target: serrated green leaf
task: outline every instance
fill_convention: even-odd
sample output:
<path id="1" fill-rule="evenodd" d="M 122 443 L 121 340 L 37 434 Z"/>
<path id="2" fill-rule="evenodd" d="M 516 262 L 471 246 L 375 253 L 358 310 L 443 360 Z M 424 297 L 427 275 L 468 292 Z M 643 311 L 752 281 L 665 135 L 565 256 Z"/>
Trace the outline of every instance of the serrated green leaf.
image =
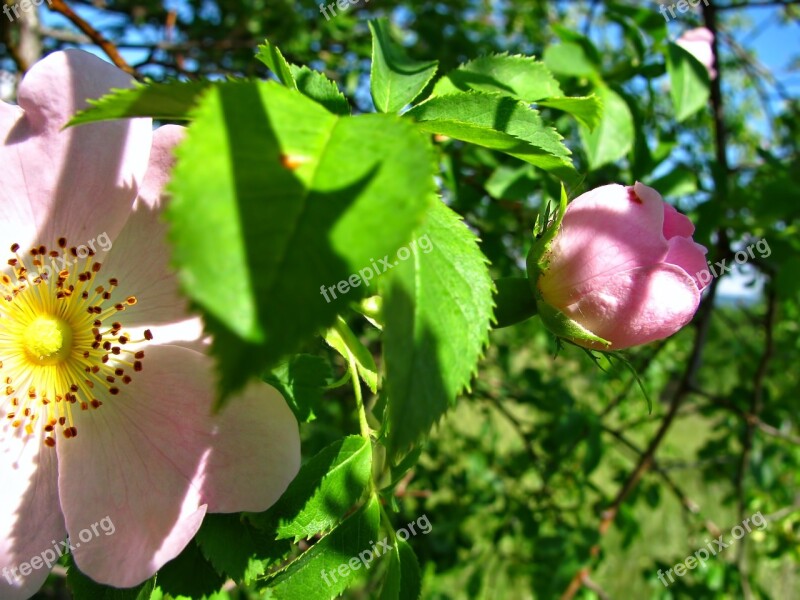
<path id="1" fill-rule="evenodd" d="M 358 436 L 349 436 L 327 447 L 301 467 L 300 471 L 280 500 L 268 511 L 250 516 L 251 521 L 263 531 L 277 531 L 279 539 L 311 537 L 334 527 L 361 498 L 368 487 L 371 476 L 372 462 L 372 448 L 368 441 Z"/>
<path id="2" fill-rule="evenodd" d="M 369 485 L 372 467 L 372 450 L 371 443 L 363 438 L 353 436 L 345 438 L 314 494 L 306 501 L 296 517 L 278 527 L 278 539 L 305 539 L 329 529 L 334 526 L 361 497 Z M 321 464 L 318 460 L 314 466 Z M 308 471 L 313 474 L 313 469 Z"/>
<path id="3" fill-rule="evenodd" d="M 538 106 L 545 106 L 561 110 L 570 114 L 591 131 L 600 123 L 603 109 L 599 97 L 593 94 L 586 97 L 553 97 L 544 99 L 537 102 Z"/>
<path id="4" fill-rule="evenodd" d="M 667 68 L 670 78 L 670 93 L 677 121 L 681 122 L 707 105 L 710 94 L 710 81 L 708 72 L 704 65 L 685 49 L 678 45 L 670 42 L 667 47 Z"/>
<path id="5" fill-rule="evenodd" d="M 280 364 L 264 377 L 264 381 L 276 387 L 284 397 L 297 418 L 301 422 L 309 422 L 315 419 L 315 409 L 321 400 L 328 380 L 331 376 L 331 368 L 327 361 L 322 357 L 310 355 L 297 355 Z"/>
<path id="6" fill-rule="evenodd" d="M 218 359 L 221 392 L 224 398 L 332 323 L 344 304 L 370 292 L 363 285 L 345 294 L 323 289 L 351 278 L 375 258 L 390 254 L 406 243 L 429 205 L 434 183 L 434 162 L 429 143 L 409 123 L 390 115 L 335 116 L 302 94 L 273 82 L 226 82 L 211 89 L 197 109 L 195 119 L 178 151 L 178 160 L 170 187 L 173 197 L 167 211 L 178 276 L 184 290 L 205 313 L 208 330 L 214 335 L 213 351 Z"/>
<path id="7" fill-rule="evenodd" d="M 297 84 L 294 78 L 290 65 L 286 60 L 278 47 L 273 45 L 267 40 L 263 44 L 259 46 L 256 58 L 271 70 L 282 84 L 291 89 L 297 89 Z"/>
<path id="8" fill-rule="evenodd" d="M 391 453 L 396 456 L 422 437 L 455 401 L 458 394 L 467 387 L 487 341 L 492 318 L 493 286 L 487 267 L 487 260 L 480 250 L 475 236 L 454 212 L 440 202 L 429 211 L 427 220 L 414 236 L 418 239 L 428 238 L 429 253 L 416 252 L 414 259 L 406 261 L 393 270 L 384 288 L 384 312 L 385 316 L 384 344 L 389 402 L 388 442 Z"/>
<path id="9" fill-rule="evenodd" d="M 389 21 L 384 18 L 369 21 L 369 25 L 372 35 L 372 60 L 370 84 L 373 101 L 378 111 L 386 113 L 396 112 L 415 100 L 435 75 L 439 61 L 416 61 L 407 56 L 404 49 L 391 38 Z"/>
<path id="10" fill-rule="evenodd" d="M 347 324 L 341 317 L 337 317 L 336 325 L 325 333 L 325 341 L 349 362 L 351 355 L 355 361 L 359 375 L 373 393 L 377 392 L 378 386 L 378 377 L 377 368 L 373 356 L 352 331 Z"/>
<path id="11" fill-rule="evenodd" d="M 417 558 L 412 548 L 407 542 L 396 538 L 396 543 L 389 557 L 389 565 L 380 598 L 382 600 L 417 600 L 421 593 L 421 573 Z"/>
<path id="12" fill-rule="evenodd" d="M 338 115 L 350 115 L 350 106 L 348 101 L 339 89 L 335 82 L 327 78 L 324 74 L 304 66 L 289 65 L 289 69 L 300 92 L 318 102 L 331 112 Z"/>
<path id="13" fill-rule="evenodd" d="M 587 154 L 590 169 L 594 170 L 606 164 L 615 162 L 625 156 L 633 148 L 634 134 L 634 126 L 633 117 L 627 104 L 623 98 L 608 86 L 599 86 L 596 91 L 604 107 L 602 117 L 596 129 L 590 131 L 585 127 L 581 126 L 579 131 L 581 139 Z"/>
<path id="14" fill-rule="evenodd" d="M 238 582 L 250 583 L 263 574 L 272 563 L 283 558 L 290 549 L 289 543 L 275 541 L 272 536 L 255 528 L 238 514 L 214 514 L 207 515 L 196 537 L 196 541 L 203 555 L 219 573 Z"/>
<path id="15" fill-rule="evenodd" d="M 378 563 L 379 557 L 369 562 L 367 552 L 373 555 L 372 549 L 378 537 L 380 520 L 380 507 L 376 498 L 372 496 L 367 503 L 335 529 L 275 576 L 268 584 L 269 588 L 277 598 L 303 598 L 303 600 L 329 600 L 338 596 L 346 589 L 356 582 L 366 578 L 369 570 Z M 359 565 L 355 569 L 350 566 L 352 560 L 353 565 Z M 363 563 L 359 558 L 360 553 L 364 558 Z"/>
<path id="16" fill-rule="evenodd" d="M 416 120 L 420 129 L 429 133 L 439 134 L 503 152 L 547 170 L 571 179 L 575 174 L 570 157 L 570 152 L 564 145 L 561 137 L 556 130 L 545 125 L 536 110 L 530 108 L 524 103 L 511 98 L 477 92 L 470 92 L 434 97 L 408 111 L 405 116 Z"/>
<path id="17" fill-rule="evenodd" d="M 191 598 L 201 598 L 220 590 L 226 581 L 225 577 L 219 574 L 209 561 L 205 558 L 196 543 L 192 541 L 177 557 L 162 567 L 157 574 L 157 582 L 159 587 L 164 593 L 174 597 L 181 596 L 187 596 Z"/>
<path id="18" fill-rule="evenodd" d="M 100 121 L 125 118 L 144 117 L 168 120 L 189 120 L 192 110 L 199 101 L 203 93 L 215 83 L 208 81 L 138 84 L 128 89 L 117 89 L 97 100 L 88 100 L 92 106 L 75 114 L 66 126 L 71 126 Z"/>
<path id="19" fill-rule="evenodd" d="M 559 84 L 545 64 L 536 60 L 532 57 L 502 54 L 482 57 L 467 63 L 448 73 L 435 84 L 433 95 L 445 95 L 458 92 L 475 91 L 504 94 L 529 103 L 548 97 L 560 97 L 563 93 Z"/>
<path id="20" fill-rule="evenodd" d="M 80 571 L 75 563 L 72 555 L 67 556 L 67 584 L 74 600 L 149 600 L 155 588 L 155 579 L 151 579 L 133 588 L 127 589 L 121 589 L 113 588 L 96 583 Z"/>

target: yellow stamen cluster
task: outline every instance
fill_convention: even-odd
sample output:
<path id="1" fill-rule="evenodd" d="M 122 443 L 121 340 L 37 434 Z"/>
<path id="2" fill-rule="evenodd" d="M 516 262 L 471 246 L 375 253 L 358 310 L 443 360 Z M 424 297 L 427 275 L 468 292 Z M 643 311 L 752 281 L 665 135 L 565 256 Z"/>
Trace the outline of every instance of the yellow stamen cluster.
<path id="1" fill-rule="evenodd" d="M 59 238 L 57 251 L 41 246 L 21 255 L 19 243 L 11 246 L 12 258 L 8 260 L 9 272 L 0 275 L 0 404 L 14 427 L 24 427 L 27 434 L 32 435 L 41 423 L 47 447 L 55 446 L 57 429 L 61 429 L 66 439 L 77 435 L 74 411 L 96 409 L 112 396 L 119 394 L 121 386 L 132 382 L 131 373 L 141 371 L 145 351 L 135 349 L 140 343 L 153 339 L 150 330 L 145 331 L 144 340 L 132 340 L 119 321 L 107 322 L 116 314 L 137 303 L 136 296 L 128 296 L 124 301 L 110 304 L 112 293 L 120 284 L 116 278 L 109 278 L 106 284 L 98 285 L 97 278 L 102 265 L 95 260 L 96 253 L 82 245 L 82 251 L 68 247 L 66 238 Z"/>

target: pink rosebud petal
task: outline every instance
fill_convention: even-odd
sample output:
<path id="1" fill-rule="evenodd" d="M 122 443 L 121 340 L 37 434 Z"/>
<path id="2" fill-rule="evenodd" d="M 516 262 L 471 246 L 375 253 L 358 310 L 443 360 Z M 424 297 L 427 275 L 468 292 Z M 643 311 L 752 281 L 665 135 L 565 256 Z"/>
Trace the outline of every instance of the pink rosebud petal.
<path id="1" fill-rule="evenodd" d="M 693 278 L 699 290 L 704 289 L 711 279 L 706 260 L 707 249 L 703 246 L 694 242 L 691 238 L 685 237 L 675 237 L 669 240 L 670 247 L 664 262 L 677 265 Z"/>
<path id="2" fill-rule="evenodd" d="M 545 258 L 548 264 L 537 282 L 543 301 L 562 312 L 591 333 L 611 342 L 611 348 L 597 348 L 616 350 L 666 337 L 676 332 L 688 322 L 698 307 L 701 291 L 710 279 L 705 262 L 706 249 L 690 239 L 695 228 L 690 221 L 665 202 L 654 189 L 637 182 L 634 186 L 608 185 L 597 188 L 578 197 L 569 205 L 549 253 Z M 587 347 L 596 347 L 592 341 L 572 340 Z"/>
<path id="3" fill-rule="evenodd" d="M 699 302 L 700 292 L 691 277 L 682 269 L 670 264 L 661 264 L 648 267 L 640 267 L 616 274 L 604 280 L 602 287 L 591 291 L 574 304 L 563 310 L 566 314 L 600 337 L 612 342 L 612 350 L 618 350 L 664 338 L 674 334 L 689 322 L 696 311 Z"/>
<path id="4" fill-rule="evenodd" d="M 660 262 L 667 253 L 667 241 L 660 233 L 663 227 L 664 211 L 660 196 L 649 194 L 650 187 L 637 192 L 634 188 L 611 184 L 586 192 L 571 202 L 564 217 L 561 230 L 552 247 L 548 269 L 539 280 L 539 287 L 546 301 L 555 306 L 570 304 L 586 289 L 592 287 L 594 278 L 610 276 L 617 272 Z"/>
<path id="5" fill-rule="evenodd" d="M 691 237 L 695 230 L 694 224 L 684 215 L 680 213 L 670 204 L 664 203 L 664 219 L 663 234 L 666 239 L 669 240 L 676 236 L 685 237 Z"/>

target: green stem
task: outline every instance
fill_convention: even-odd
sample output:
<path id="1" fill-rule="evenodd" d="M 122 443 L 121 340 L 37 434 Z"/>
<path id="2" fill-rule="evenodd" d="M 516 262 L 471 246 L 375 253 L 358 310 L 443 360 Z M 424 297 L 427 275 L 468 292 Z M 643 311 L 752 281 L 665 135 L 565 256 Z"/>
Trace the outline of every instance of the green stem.
<path id="1" fill-rule="evenodd" d="M 371 434 L 366 415 L 366 411 L 363 399 L 360 379 L 358 375 L 357 364 L 353 355 L 349 354 L 348 358 L 349 370 L 351 375 L 358 413 L 360 432 L 361 436 L 371 442 Z"/>

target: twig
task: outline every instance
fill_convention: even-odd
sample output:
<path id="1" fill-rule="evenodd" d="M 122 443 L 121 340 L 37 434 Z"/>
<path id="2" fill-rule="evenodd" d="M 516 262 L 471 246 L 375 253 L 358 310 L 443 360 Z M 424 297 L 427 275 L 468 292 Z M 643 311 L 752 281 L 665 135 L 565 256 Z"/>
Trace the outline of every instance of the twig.
<path id="1" fill-rule="evenodd" d="M 663 478 L 667 485 L 673 492 L 680 502 L 682 507 L 687 513 L 696 514 L 699 512 L 699 506 L 687 496 L 676 482 L 672 478 L 664 467 L 653 459 L 652 466 L 653 471 Z M 641 456 L 644 452 L 639 448 L 620 431 L 615 430 L 607 426 L 603 426 L 603 430 L 610 434 L 631 450 Z"/>
<path id="2" fill-rule="evenodd" d="M 89 39 L 93 43 L 99 46 L 116 66 L 132 76 L 136 76 L 136 72 L 124 59 L 115 45 L 106 38 L 79 15 L 63 0 L 49 0 L 49 5 L 52 10 L 63 15 L 84 33 Z"/>
<path id="3" fill-rule="evenodd" d="M 539 458 L 528 436 L 524 430 L 521 424 L 517 419 L 502 403 L 500 399 L 490 394 L 485 396 L 492 404 L 506 419 L 512 426 L 522 441 L 528 455 L 530 459 L 534 464 L 538 462 Z"/>

